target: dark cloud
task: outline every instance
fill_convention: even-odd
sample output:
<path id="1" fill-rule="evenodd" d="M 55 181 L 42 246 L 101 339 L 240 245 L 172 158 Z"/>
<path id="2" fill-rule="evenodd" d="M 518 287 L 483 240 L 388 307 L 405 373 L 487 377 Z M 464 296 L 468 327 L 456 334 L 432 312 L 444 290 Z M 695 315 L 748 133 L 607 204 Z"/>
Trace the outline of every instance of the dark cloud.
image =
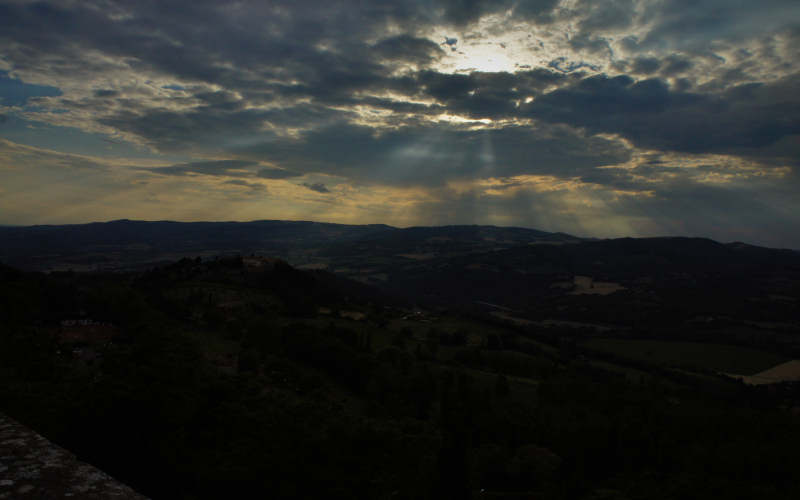
<path id="1" fill-rule="evenodd" d="M 607 53 L 613 56 L 613 51 L 607 39 L 603 37 L 595 37 L 587 33 L 582 33 L 569 39 L 569 43 L 572 48 L 576 50 L 583 50 L 592 53 Z"/>
<path id="2" fill-rule="evenodd" d="M 443 10 L 445 20 L 457 26 L 463 26 L 476 21 L 481 17 L 488 14 L 505 11 L 513 5 L 512 0 L 443 0 L 439 2 L 432 2 L 434 8 L 438 7 Z"/>
<path id="3" fill-rule="evenodd" d="M 387 22 L 410 22 L 415 14 L 402 6 L 366 7 L 357 4 L 332 8 L 320 2 L 273 2 L 269 4 L 251 4 L 242 12 L 214 2 L 171 3 L 168 7 L 149 2 L 105 2 L 96 6 L 88 1 L 69 6 L 42 3 L 33 5 L 16 4 L 0 7 L 0 38 L 15 48 L 24 42 L 26 50 L 7 54 L 14 64 L 23 69 L 32 61 L 45 58 L 48 53 L 61 54 L 75 62 L 86 59 L 80 49 L 98 50 L 112 56 L 126 58 L 135 69 L 163 71 L 181 80 L 210 82 L 228 88 L 260 91 L 265 80 L 282 81 L 295 80 L 321 93 L 325 91 L 332 95 L 357 87 L 384 74 L 382 65 L 372 60 L 368 46 L 362 41 L 365 36 L 381 30 Z M 330 37 L 332 25 L 337 27 L 336 37 Z M 126 19 L 111 18 L 115 14 Z M 391 52 L 391 47 L 384 46 L 385 51 Z"/>
<path id="4" fill-rule="evenodd" d="M 424 92 L 442 102 L 451 113 L 463 114 L 477 119 L 486 118 L 495 119 L 513 117 L 518 114 L 518 103 L 529 97 L 538 96 L 545 88 L 569 78 L 565 74 L 539 68 L 534 70 L 511 73 L 487 73 L 475 72 L 468 75 L 448 75 L 430 72 L 421 74 L 419 80 Z"/>
<path id="5" fill-rule="evenodd" d="M 542 15 L 555 7 L 556 0 L 518 2 L 502 1 L 454 0 L 406 2 L 366 2 L 354 0 L 332 3 L 321 0 L 243 2 L 234 6 L 212 1 L 172 2 L 167 7 L 157 2 L 129 2 L 109 0 L 89 0 L 75 4 L 47 3 L 0 5 L 0 36 L 12 49 L 7 55 L 20 67 L 30 66 L 34 55 L 43 57 L 50 53 L 71 55 L 74 61 L 85 61 L 85 49 L 95 49 L 109 55 L 125 58 L 129 64 L 170 74 L 181 80 L 214 82 L 225 87 L 245 88 L 269 80 L 296 80 L 305 84 L 327 84 L 333 91 L 353 81 L 385 74 L 380 61 L 402 59 L 425 63 L 441 54 L 441 49 L 414 34 L 445 21 L 463 26 L 487 14 L 503 12 L 513 7 L 519 15 Z M 406 32 L 386 39 L 385 34 L 390 28 Z M 382 40 L 372 45 L 365 43 L 368 38 Z M 93 64 L 109 64 L 98 60 Z"/>
<path id="6" fill-rule="evenodd" d="M 654 73 L 661 67 L 662 62 L 658 58 L 652 57 L 637 57 L 634 61 L 631 69 L 633 73 L 646 75 Z"/>
<path id="7" fill-rule="evenodd" d="M 566 127 L 552 126 L 544 130 L 532 130 L 526 127 L 512 127 L 494 130 L 464 130 L 440 125 L 400 129 L 377 135 L 368 127 L 341 124 L 322 129 L 310 131 L 295 139 L 282 139 L 238 151 L 241 156 L 266 161 L 278 165 L 291 165 L 296 171 L 306 173 L 324 173 L 346 177 L 358 182 L 403 185 L 439 186 L 451 180 L 510 176 L 526 174 L 543 174 L 561 177 L 579 177 L 602 165 L 622 163 L 630 159 L 630 151 L 619 142 L 598 137 L 588 137 Z"/>
<path id="8" fill-rule="evenodd" d="M 99 89 L 94 92 L 94 96 L 102 98 L 107 97 L 115 97 L 119 95 L 120 94 L 118 91 L 110 89 Z"/>
<path id="9" fill-rule="evenodd" d="M 639 50 L 639 37 L 635 35 L 629 35 L 622 37 L 619 41 L 620 45 L 628 52 L 635 52 Z"/>
<path id="10" fill-rule="evenodd" d="M 441 101 L 447 101 L 451 99 L 463 98 L 476 88 L 476 83 L 472 75 L 456 74 L 447 74 L 431 71 L 425 71 L 420 76 L 419 81 L 427 94 Z"/>
<path id="11" fill-rule="evenodd" d="M 396 112 L 421 116 L 441 113 L 447 111 L 465 114 L 475 118 L 492 118 L 509 117 L 517 114 L 517 101 L 540 94 L 542 90 L 567 78 L 564 74 L 541 69 L 511 73 L 446 74 L 428 70 L 400 78 L 383 78 L 378 85 L 373 79 L 350 83 L 360 92 L 394 90 L 402 94 L 430 96 L 439 101 L 441 105 L 432 105 L 393 100 L 366 95 L 355 96 L 350 93 L 333 94 L 332 90 L 308 85 L 294 91 L 295 96 L 313 96 L 315 101 L 263 110 L 247 109 L 244 102 L 229 92 L 202 92 L 194 95 L 205 104 L 186 111 L 150 110 L 122 110 L 98 120 L 102 124 L 136 135 L 149 144 L 163 151 L 176 151 L 190 146 L 197 150 L 269 139 L 275 133 L 261 128 L 265 122 L 283 128 L 318 128 L 349 118 L 355 119 L 358 115 L 341 108 L 361 104 Z"/>
<path id="12" fill-rule="evenodd" d="M 418 38 L 405 34 L 381 40 L 372 47 L 373 51 L 378 54 L 379 58 L 391 60 L 395 60 L 411 62 L 422 65 L 429 64 L 444 53 L 439 45 L 425 38 Z"/>
<path id="13" fill-rule="evenodd" d="M 749 0 L 707 0 L 700 2 L 689 0 L 664 0 L 657 2 L 647 3 L 643 13 L 643 22 L 653 23 L 653 27 L 642 40 L 641 45 L 650 48 L 670 48 L 674 47 L 706 49 L 710 40 L 739 40 L 760 37 L 765 33 L 765 29 L 772 33 L 796 26 L 800 13 L 800 4 L 794 0 L 762 0 L 755 6 Z"/>
<path id="14" fill-rule="evenodd" d="M 686 92 L 691 89 L 693 85 L 692 81 L 686 78 L 679 78 L 674 81 L 673 90 L 677 92 Z"/>
<path id="15" fill-rule="evenodd" d="M 674 76 L 688 71 L 692 68 L 693 64 L 688 58 L 677 54 L 673 54 L 665 58 L 665 63 L 660 73 L 665 76 Z"/>
<path id="16" fill-rule="evenodd" d="M 97 120 L 103 125 L 108 126 L 120 131 L 133 134 L 161 151 L 170 152 L 185 151 L 190 148 L 201 150 L 213 149 L 234 140 L 250 136 L 254 134 L 262 138 L 270 133 L 258 130 L 264 122 L 264 113 L 256 110 L 236 109 L 229 105 L 221 106 L 206 106 L 186 111 L 175 111 L 160 109 L 139 111 L 125 110 Z"/>
<path id="17" fill-rule="evenodd" d="M 584 15 L 578 24 L 579 29 L 585 33 L 630 27 L 633 22 L 635 14 L 635 4 L 634 0 L 579 0 L 575 8 L 579 12 Z"/>
<path id="18" fill-rule="evenodd" d="M 720 94 L 704 94 L 683 92 L 671 88 L 662 80 L 652 79 L 637 81 L 627 76 L 611 77 L 601 75 L 585 78 L 577 83 L 539 97 L 526 109 L 530 115 L 542 120 L 585 128 L 594 133 L 619 133 L 642 147 L 696 153 L 724 153 L 770 156 L 769 146 L 788 136 L 800 133 L 800 81 L 796 76 L 771 84 L 748 84 L 734 87 Z"/>
<path id="19" fill-rule="evenodd" d="M 302 185 L 307 188 L 313 191 L 320 193 L 330 193 L 330 191 L 324 184 L 320 183 L 303 183 Z"/>
<path id="20" fill-rule="evenodd" d="M 528 19 L 540 24 L 547 24 L 553 21 L 553 12 L 560 0 L 520 0 L 515 3 L 513 12 L 514 16 L 524 19 Z"/>

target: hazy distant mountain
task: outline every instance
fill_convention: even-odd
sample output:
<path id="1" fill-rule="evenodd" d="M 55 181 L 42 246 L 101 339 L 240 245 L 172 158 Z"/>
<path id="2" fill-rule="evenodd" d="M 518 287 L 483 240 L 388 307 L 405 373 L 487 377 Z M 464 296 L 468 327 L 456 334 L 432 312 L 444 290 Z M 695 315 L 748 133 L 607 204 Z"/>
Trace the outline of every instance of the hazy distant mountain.
<path id="1" fill-rule="evenodd" d="M 347 225 L 300 221 L 289 221 L 267 220 L 247 222 L 189 222 L 117 220 L 103 223 L 99 222 L 86 224 L 3 227 L 3 251 L 38 246 L 54 245 L 60 248 L 78 248 L 88 245 L 127 245 L 141 243 L 168 248 L 189 248 L 213 246 L 234 247 L 238 246 L 247 247 L 275 242 L 295 244 L 352 238 L 373 232 L 394 229 L 385 225 Z"/>
<path id="2" fill-rule="evenodd" d="M 456 250 L 461 253 L 487 250 L 538 241 L 579 241 L 573 236 L 521 228 L 502 228 L 490 226 L 453 226 L 400 229 L 385 225 L 350 225 L 301 221 L 268 220 L 247 222 L 190 222 L 117 220 L 103 223 L 6 227 L 0 227 L 0 260 L 25 269 L 117 269 L 175 260 L 184 256 L 255 253 L 284 257 L 297 264 L 317 263 L 313 256 L 322 253 L 333 255 L 355 255 L 364 251 L 375 252 L 404 253 Z"/>
<path id="3" fill-rule="evenodd" d="M 54 268 L 74 267 L 84 269 L 126 267 L 176 259 L 184 256 L 258 252 L 284 256 L 292 250 L 301 249 L 335 241 L 345 241 L 379 231 L 390 231 L 395 229 L 384 225 L 346 225 L 299 221 L 283 221 L 269 220 L 246 222 L 190 222 L 117 220 L 103 223 L 9 227 L 0 227 L 0 259 L 17 267 L 42 270 Z"/>

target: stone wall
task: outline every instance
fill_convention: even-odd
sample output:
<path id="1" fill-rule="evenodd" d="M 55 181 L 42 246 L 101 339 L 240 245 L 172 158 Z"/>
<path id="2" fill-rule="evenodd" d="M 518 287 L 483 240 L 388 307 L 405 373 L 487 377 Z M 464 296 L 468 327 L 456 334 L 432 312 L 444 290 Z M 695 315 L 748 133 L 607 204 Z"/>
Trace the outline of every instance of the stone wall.
<path id="1" fill-rule="evenodd" d="M 73 498 L 91 500 L 99 499 L 142 500 L 146 498 L 93 466 L 78 461 L 74 455 L 54 444 L 35 432 L 10 418 L 0 413 L 0 499 L 34 499 L 41 500 Z"/>

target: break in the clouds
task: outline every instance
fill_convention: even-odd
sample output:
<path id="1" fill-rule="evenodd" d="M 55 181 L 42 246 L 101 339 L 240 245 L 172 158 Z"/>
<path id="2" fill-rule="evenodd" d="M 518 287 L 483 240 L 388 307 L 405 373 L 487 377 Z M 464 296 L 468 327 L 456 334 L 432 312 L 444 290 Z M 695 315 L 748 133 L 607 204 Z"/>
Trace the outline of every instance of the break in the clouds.
<path id="1" fill-rule="evenodd" d="M 705 0 L 353 1 L 58 1 L 0 0 L 0 223 L 76 222 L 112 218 L 234 219 L 291 218 L 400 224 L 487 223 L 520 225 L 597 236 L 685 234 L 800 248 L 800 60 L 800 4 L 795 0 Z"/>

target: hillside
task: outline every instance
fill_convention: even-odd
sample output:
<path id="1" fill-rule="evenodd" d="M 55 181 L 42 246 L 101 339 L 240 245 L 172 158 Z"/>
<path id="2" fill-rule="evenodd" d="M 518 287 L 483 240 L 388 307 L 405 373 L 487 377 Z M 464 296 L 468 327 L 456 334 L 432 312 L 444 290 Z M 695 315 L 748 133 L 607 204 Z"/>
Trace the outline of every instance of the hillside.
<path id="1" fill-rule="evenodd" d="M 104 224 L 1 229 L 15 232 L 2 252 L 46 273 L 0 266 L 0 410 L 140 492 L 154 498 L 284 497 L 375 498 L 479 498 L 481 490 L 498 498 L 647 498 L 720 496 L 720 492 L 763 498 L 791 497 L 800 487 L 794 477 L 800 385 L 788 382 L 752 386 L 740 382 L 796 364 L 800 354 L 800 256 L 795 252 L 689 238 L 589 240 L 528 229 L 470 226 L 400 228 L 273 221 L 195 224 L 118 221 Z M 89 272 L 59 271 L 82 263 Z"/>
<path id="2" fill-rule="evenodd" d="M 138 269 L 187 257 L 258 253 L 285 258 L 296 264 L 325 262 L 316 257 L 320 253 L 352 256 L 360 250 L 368 250 L 377 256 L 384 242 L 399 253 L 419 251 L 426 240 L 435 247 L 446 241 L 456 241 L 461 252 L 486 250 L 498 245 L 505 246 L 533 241 L 576 241 L 572 236 L 521 228 L 501 228 L 489 226 L 454 226 L 399 229 L 384 225 L 349 225 L 303 221 L 201 222 L 143 221 L 118 220 L 109 222 L 70 225 L 20 226 L 0 226 L 0 261 L 28 270 L 105 270 Z"/>
<path id="3" fill-rule="evenodd" d="M 788 498 L 800 488 L 795 473 L 800 435 L 792 408 L 800 408 L 798 386 L 787 384 L 769 390 L 745 385 L 717 373 L 729 367 L 760 372 L 787 359 L 785 346 L 773 342 L 778 334 L 797 339 L 795 326 L 764 325 L 759 334 L 732 338 L 728 332 L 744 324 L 718 318 L 689 332 L 653 320 L 627 329 L 619 326 L 595 328 L 579 319 L 556 320 L 573 298 L 589 311 L 603 311 L 615 295 L 574 294 L 564 288 L 554 302 L 541 302 L 549 319 L 521 318 L 516 311 L 412 305 L 372 287 L 326 271 L 301 271 L 274 257 L 234 257 L 210 259 L 191 258 L 137 273 L 25 273 L 4 267 L 0 280 L 0 372 L 0 410 L 149 497 L 194 499 L 227 497 L 428 498 L 649 498 L 741 495 L 762 498 Z M 692 333 L 694 342 L 676 340 Z"/>

